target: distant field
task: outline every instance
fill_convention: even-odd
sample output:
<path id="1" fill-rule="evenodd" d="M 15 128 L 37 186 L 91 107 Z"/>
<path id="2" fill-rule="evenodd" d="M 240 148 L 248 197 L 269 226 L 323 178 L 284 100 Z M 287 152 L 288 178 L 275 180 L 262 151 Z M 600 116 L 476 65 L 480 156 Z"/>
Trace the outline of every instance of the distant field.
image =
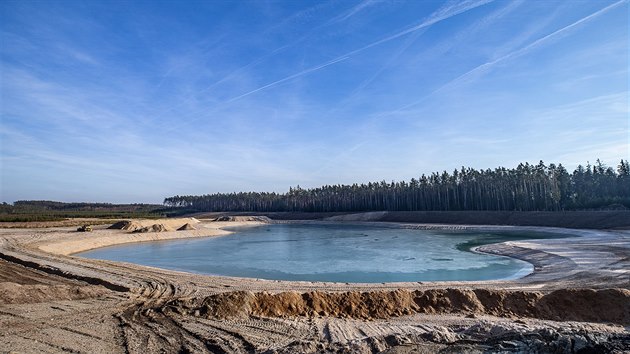
<path id="1" fill-rule="evenodd" d="M 95 219 L 95 223 L 100 219 L 143 218 L 155 218 L 162 217 L 169 214 L 170 210 L 160 205 L 148 204 L 119 204 L 97 203 L 66 203 L 50 201 L 17 201 L 13 205 L 7 204 L 0 205 L 0 222 L 5 228 L 7 223 L 53 223 L 50 225 L 59 225 L 76 224 L 76 219 Z M 73 222 L 67 219 L 75 219 Z"/>

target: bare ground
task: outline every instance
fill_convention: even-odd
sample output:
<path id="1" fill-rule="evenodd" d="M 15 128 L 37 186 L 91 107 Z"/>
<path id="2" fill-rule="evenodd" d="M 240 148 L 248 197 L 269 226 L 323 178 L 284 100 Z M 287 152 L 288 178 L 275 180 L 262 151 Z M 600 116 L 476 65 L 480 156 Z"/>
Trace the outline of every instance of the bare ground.
<path id="1" fill-rule="evenodd" d="M 445 352 L 630 352 L 630 271 L 630 231 L 574 231 L 576 238 L 512 242 L 480 247 L 480 251 L 516 257 L 533 263 L 536 271 L 525 278 L 509 281 L 427 283 L 358 284 L 271 281 L 196 275 L 128 264 L 79 258 L 71 253 L 115 243 L 227 234 L 219 227 L 235 224 L 257 224 L 251 221 L 209 222 L 182 219 L 167 221 L 169 229 L 191 222 L 197 230 L 134 234 L 126 230 L 110 230 L 101 225 L 92 233 L 76 233 L 72 228 L 0 230 L 0 352 L 55 352 L 124 353 L 173 352 L 250 353 L 267 352 L 290 353 L 301 352 L 422 353 Z M 402 224 L 398 227 L 431 228 L 450 226 Z"/>

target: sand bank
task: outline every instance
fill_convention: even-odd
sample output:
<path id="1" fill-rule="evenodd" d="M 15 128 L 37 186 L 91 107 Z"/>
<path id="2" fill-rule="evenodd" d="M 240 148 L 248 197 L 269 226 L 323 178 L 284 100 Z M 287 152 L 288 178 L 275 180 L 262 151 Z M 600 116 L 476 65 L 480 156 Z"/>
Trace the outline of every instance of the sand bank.
<path id="1" fill-rule="evenodd" d="M 193 218 L 177 218 L 179 219 L 143 220 L 134 220 L 139 227 L 149 227 L 153 225 L 164 225 L 171 231 L 138 233 L 126 230 L 109 229 L 102 227 L 90 232 L 85 233 L 71 232 L 55 238 L 31 244 L 43 251 L 60 255 L 69 255 L 97 248 L 130 243 L 167 240 L 188 238 L 222 236 L 232 233 L 221 228 L 230 227 L 255 226 L 262 223 L 254 221 L 220 222 L 208 222 L 202 223 Z M 196 230 L 177 230 L 187 224 L 196 226 Z"/>

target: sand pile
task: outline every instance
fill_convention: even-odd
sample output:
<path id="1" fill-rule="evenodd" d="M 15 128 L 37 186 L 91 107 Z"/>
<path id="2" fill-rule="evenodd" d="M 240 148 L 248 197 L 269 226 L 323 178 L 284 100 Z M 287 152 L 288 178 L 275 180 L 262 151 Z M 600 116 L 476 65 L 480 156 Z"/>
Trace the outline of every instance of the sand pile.
<path id="1" fill-rule="evenodd" d="M 395 291 L 347 292 L 284 292 L 273 294 L 265 292 L 255 293 L 244 291 L 216 294 L 200 300 L 175 300 L 166 306 L 180 313 L 211 318 L 222 318 L 255 316 L 272 317 L 289 317 L 300 316 L 305 317 L 328 316 L 369 320 L 395 317 L 417 313 L 440 314 L 450 313 L 487 314 L 502 317 L 525 317 L 565 321 L 612 322 L 622 324 L 630 324 L 630 289 L 604 289 L 600 290 L 584 289 L 556 290 L 550 293 L 480 289 L 475 290 L 455 289 L 437 289 L 409 291 L 400 289 Z"/>
<path id="2" fill-rule="evenodd" d="M 196 228 L 189 223 L 187 223 L 177 229 L 178 231 L 191 230 L 196 230 Z"/>
<path id="3" fill-rule="evenodd" d="M 172 229 L 160 223 L 161 224 L 153 224 L 153 225 L 140 228 L 136 229 L 131 232 L 135 233 L 140 233 L 157 232 L 161 232 L 172 231 Z"/>
<path id="4" fill-rule="evenodd" d="M 193 225 L 199 223 L 199 220 L 192 218 L 168 218 L 164 219 L 145 219 L 125 220 L 117 222 L 108 227 L 110 229 L 116 229 L 130 231 L 139 233 L 152 232 L 160 232 L 178 230 L 193 230 L 197 229 Z"/>
<path id="5" fill-rule="evenodd" d="M 143 226 L 140 222 L 136 221 L 127 220 L 123 220 L 115 223 L 108 227 L 108 229 L 117 229 L 130 231 L 134 231 L 143 227 Z"/>

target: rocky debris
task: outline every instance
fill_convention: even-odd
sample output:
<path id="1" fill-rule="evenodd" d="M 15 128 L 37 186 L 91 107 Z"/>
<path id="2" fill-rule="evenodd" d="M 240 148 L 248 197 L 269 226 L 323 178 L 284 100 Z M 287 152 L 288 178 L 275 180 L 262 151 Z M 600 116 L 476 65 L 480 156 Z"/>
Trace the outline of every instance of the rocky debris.
<path id="1" fill-rule="evenodd" d="M 449 344 L 454 343 L 462 338 L 462 336 L 455 333 L 447 327 L 436 326 L 433 330 L 422 335 L 422 339 L 432 342 Z"/>
<path id="2" fill-rule="evenodd" d="M 630 289 L 570 289 L 554 291 L 550 293 L 480 289 L 471 290 L 461 289 L 433 289 L 412 291 L 399 289 L 394 291 L 342 292 L 330 292 L 314 291 L 302 293 L 292 291 L 276 293 L 240 291 L 217 294 L 201 299 L 172 300 L 167 306 L 180 313 L 216 319 L 253 316 L 274 317 L 323 317 L 327 316 L 368 320 L 392 318 L 416 313 L 435 314 L 461 313 L 466 314 L 484 314 L 510 318 L 521 317 L 566 321 L 610 322 L 620 324 L 630 324 Z"/>
<path id="3" fill-rule="evenodd" d="M 153 225 L 145 227 L 138 228 L 132 231 L 134 233 L 139 233 L 158 232 L 162 232 L 171 231 L 173 230 L 169 228 L 163 224 L 153 224 Z"/>
<path id="4" fill-rule="evenodd" d="M 606 353 L 630 349 L 630 334 L 623 335 L 604 333 L 596 333 L 584 328 L 567 327 L 562 329 L 556 329 L 548 327 L 539 328 L 526 326 L 517 326 L 494 324 L 487 322 L 482 322 L 463 330 L 460 336 L 465 341 L 474 341 L 487 347 L 487 351 L 509 353 Z"/>
<path id="5" fill-rule="evenodd" d="M 179 231 L 192 230 L 196 230 L 196 228 L 192 225 L 189 223 L 187 223 L 177 229 Z"/>
<path id="6" fill-rule="evenodd" d="M 630 349 L 630 334 L 624 335 L 592 332 L 586 329 L 578 328 L 555 329 L 547 327 L 539 328 L 493 324 L 489 322 L 481 322 L 467 328 L 460 328 L 458 334 L 449 328 L 441 327 L 435 327 L 434 331 L 428 333 L 422 336 L 423 340 L 444 345 L 443 349 L 435 352 L 470 352 L 513 353 L 612 353 L 616 352 L 621 353 Z M 393 347 L 388 353 L 406 353 Z M 424 343 L 418 343 L 417 347 L 423 347 Z"/>
<path id="7" fill-rule="evenodd" d="M 296 341 L 281 349 L 269 350 L 264 353 L 369 353 L 393 354 L 448 353 L 546 353 L 573 354 L 602 353 L 626 353 L 630 348 L 630 335 L 625 335 L 591 332 L 584 329 L 571 329 L 560 330 L 548 327 L 538 328 L 521 328 L 505 326 L 499 331 L 490 323 L 474 324 L 475 329 L 467 328 L 452 329 L 447 327 L 435 326 L 433 330 L 420 335 L 408 334 L 396 334 L 369 337 L 344 343 L 336 342 Z"/>

